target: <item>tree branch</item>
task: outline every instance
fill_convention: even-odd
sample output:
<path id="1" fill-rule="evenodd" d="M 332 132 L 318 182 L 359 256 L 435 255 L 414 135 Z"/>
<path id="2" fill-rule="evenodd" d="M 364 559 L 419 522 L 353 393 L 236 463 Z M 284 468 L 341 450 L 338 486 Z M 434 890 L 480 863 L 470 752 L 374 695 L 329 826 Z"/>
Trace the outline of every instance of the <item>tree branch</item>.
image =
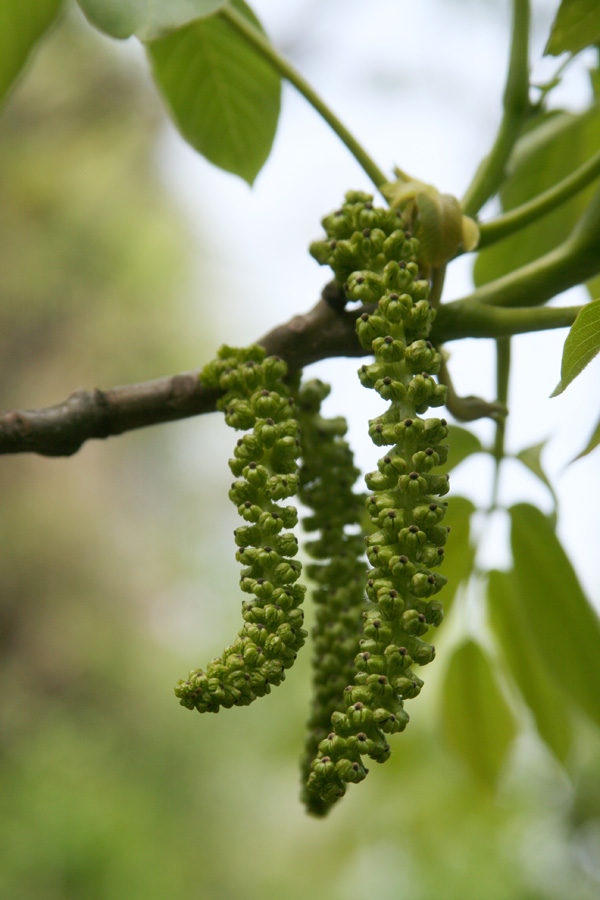
<path id="1" fill-rule="evenodd" d="M 32 452 L 47 456 L 71 456 L 90 438 L 103 439 L 146 426 L 185 418 L 215 410 L 219 392 L 202 386 L 198 370 L 137 384 L 121 386 L 107 390 L 77 390 L 61 403 L 37 410 L 6 412 L 0 415 L 0 454 Z M 339 286 L 332 283 L 324 289 L 322 297 L 313 309 L 306 314 L 296 316 L 287 323 L 277 327 L 258 341 L 270 355 L 276 355 L 285 359 L 290 370 L 294 371 L 320 359 L 339 356 L 358 356 L 366 355 L 355 334 L 355 321 L 360 311 L 345 312 Z"/>
<path id="2" fill-rule="evenodd" d="M 103 439 L 143 427 L 186 418 L 215 410 L 219 392 L 202 386 L 198 370 L 138 384 L 122 386 L 107 390 L 78 390 L 61 403 L 37 410 L 6 412 L 0 415 L 0 455 L 33 452 L 47 456 L 71 456 L 89 439 Z M 366 355 L 356 336 L 355 319 L 364 311 L 372 312 L 372 308 L 363 307 L 349 311 L 344 309 L 345 298 L 339 286 L 332 282 L 324 289 L 322 297 L 313 309 L 274 329 L 258 341 L 268 353 L 285 359 L 292 372 L 322 359 L 336 357 L 358 357 Z M 571 325 L 581 307 L 556 308 L 506 309 L 484 306 L 473 301 L 456 301 L 440 307 L 431 337 L 437 343 L 467 337 L 494 337 Z"/>

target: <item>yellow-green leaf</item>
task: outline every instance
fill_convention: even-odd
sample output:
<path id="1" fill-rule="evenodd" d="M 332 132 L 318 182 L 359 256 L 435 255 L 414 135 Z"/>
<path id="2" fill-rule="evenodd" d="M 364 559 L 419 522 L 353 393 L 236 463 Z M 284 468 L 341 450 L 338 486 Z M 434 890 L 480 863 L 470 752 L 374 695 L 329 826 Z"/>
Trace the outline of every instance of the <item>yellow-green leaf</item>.
<path id="1" fill-rule="evenodd" d="M 0 102 L 4 97 L 21 71 L 36 43 L 56 18 L 63 0 L 1 0 L 0 5 Z"/>
<path id="2" fill-rule="evenodd" d="M 547 517 L 537 508 L 525 503 L 511 507 L 511 541 L 514 563 L 514 575 L 522 602 L 522 610 L 527 632 L 543 663 L 548 677 L 562 690 L 568 693 L 571 703 L 583 711 L 600 727 L 600 621 L 581 588 L 575 572 Z"/>
<path id="3" fill-rule="evenodd" d="M 441 571 L 448 581 L 440 596 L 443 602 L 445 614 L 449 613 L 459 587 L 468 580 L 473 570 L 476 553 L 476 549 L 470 539 L 470 519 L 476 508 L 470 500 L 459 496 L 452 496 L 449 501 L 447 511 L 444 522 L 450 529 L 445 549 L 445 556 Z"/>
<path id="4" fill-rule="evenodd" d="M 488 589 L 488 606 L 492 628 L 500 646 L 505 663 L 522 696 L 533 715 L 539 735 L 560 762 L 565 764 L 572 742 L 572 730 L 571 717 L 566 704 L 566 695 L 557 689 L 553 680 L 548 675 L 535 643 L 529 635 L 527 621 L 523 611 L 524 602 L 518 581 L 513 573 L 494 571 L 489 574 Z"/>
<path id="5" fill-rule="evenodd" d="M 600 298 L 583 307 L 577 316 L 567 336 L 564 347 L 561 368 L 561 379 L 551 396 L 558 396 L 577 377 L 600 350 Z"/>
<path id="6" fill-rule="evenodd" d="M 447 463 L 443 467 L 443 472 L 449 472 L 470 455 L 484 451 L 481 442 L 477 435 L 465 428 L 453 424 L 448 426 L 448 436 L 449 454 Z"/>
<path id="7" fill-rule="evenodd" d="M 600 0 L 562 0 L 545 50 L 545 55 L 559 55 L 564 52 L 577 53 L 581 50 L 600 41 Z"/>
<path id="8" fill-rule="evenodd" d="M 280 78 L 273 69 L 226 20 L 218 16 L 199 20 L 147 46 L 155 79 L 177 126 L 185 139 L 212 163 L 243 178 L 251 185 L 269 155 L 278 122 L 281 88 Z M 232 0 L 232 6 L 246 17 L 255 27 L 260 28 L 260 24 L 247 5 L 240 0 Z"/>
<path id="9" fill-rule="evenodd" d="M 476 779 L 488 788 L 494 788 L 507 753 L 515 733 L 514 719 L 507 702 L 499 686 L 487 655 L 479 645 L 472 640 L 467 640 L 455 650 L 450 662 L 443 690 L 443 708 L 442 717 L 444 734 L 448 743 L 467 765 Z"/>
<path id="10" fill-rule="evenodd" d="M 578 455 L 572 462 L 585 456 L 597 447 L 600 443 L 600 421 L 599 421 L 591 436 L 589 441 L 585 448 Z"/>
<path id="11" fill-rule="evenodd" d="M 558 499 L 553 487 L 544 470 L 541 463 L 541 454 L 546 444 L 546 440 L 542 442 L 531 446 L 520 451 L 516 457 L 539 479 L 544 483 L 550 492 L 554 501 L 555 509 L 558 505 Z"/>
<path id="12" fill-rule="evenodd" d="M 124 40 L 134 34 L 142 41 L 154 40 L 201 17 L 212 16 L 220 7 L 225 6 L 226 0 L 161 0 L 110 0 L 78 0 L 79 5 L 90 23 L 112 37 Z"/>

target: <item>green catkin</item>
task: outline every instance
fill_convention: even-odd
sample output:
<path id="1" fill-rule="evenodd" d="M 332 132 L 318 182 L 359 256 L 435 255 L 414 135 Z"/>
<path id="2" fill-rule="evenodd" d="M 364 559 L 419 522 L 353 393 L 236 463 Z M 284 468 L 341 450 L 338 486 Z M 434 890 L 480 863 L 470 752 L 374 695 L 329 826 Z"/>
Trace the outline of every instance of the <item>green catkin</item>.
<path id="1" fill-rule="evenodd" d="M 244 624 L 233 644 L 203 669 L 193 670 L 187 680 L 179 682 L 174 691 L 183 706 L 203 712 L 218 712 L 221 707 L 243 706 L 270 692 L 271 686 L 280 684 L 306 638 L 301 605 L 306 588 L 296 583 L 301 571 L 301 564 L 294 560 L 298 550 L 297 539 L 288 530 L 297 524 L 297 509 L 293 506 L 280 506 L 278 502 L 293 496 L 298 488 L 299 431 L 294 401 L 283 379 L 288 368 L 279 357 L 268 357 L 259 345 L 240 350 L 223 345 L 216 359 L 201 372 L 204 385 L 224 391 L 217 406 L 224 411 L 227 424 L 239 430 L 250 431 L 237 442 L 229 467 L 236 479 L 228 495 L 247 524 L 235 529 L 236 559 L 243 565 L 240 583 L 241 591 L 254 596 L 243 604 Z"/>
<path id="2" fill-rule="evenodd" d="M 364 755 L 382 763 L 391 755 L 387 735 L 404 730 L 409 719 L 403 702 L 418 695 L 423 682 L 412 671 L 413 664 L 424 665 L 433 660 L 435 648 L 422 639 L 430 626 L 439 626 L 444 612 L 436 595 L 447 579 L 433 571 L 442 562 L 448 529 L 442 525 L 446 504 L 436 499 L 448 491 L 448 477 L 431 471 L 446 461 L 448 447 L 440 443 L 448 436 L 445 419 L 419 418 L 428 408 L 445 402 L 445 389 L 431 377 L 439 371 L 440 356 L 427 338 L 435 315 L 428 302 L 429 283 L 420 278 L 417 263 L 418 243 L 407 230 L 400 211 L 374 208 L 371 196 L 351 191 L 342 209 L 322 220 L 328 239 L 314 243 L 310 250 L 320 263 L 330 265 L 350 300 L 374 306 L 372 313 L 363 313 L 356 324 L 362 346 L 373 353 L 375 362 L 361 366 L 358 374 L 363 385 L 376 390 L 391 406 L 369 424 L 369 434 L 376 445 L 391 447 L 378 462 L 378 470 L 365 477 L 370 494 L 366 505 L 374 530 L 366 539 L 370 569 L 366 588 L 371 605 L 366 613 L 353 681 L 344 690 L 345 709 L 332 713 L 330 735 L 321 742 L 308 779 L 308 789 L 330 805 L 346 793 L 346 784 L 365 779 Z"/>
<path id="3" fill-rule="evenodd" d="M 307 567 L 307 573 L 315 583 L 313 598 L 316 608 L 316 620 L 312 631 L 313 647 L 313 693 L 304 754 L 301 763 L 303 785 L 302 798 L 309 812 L 318 816 L 326 813 L 331 806 L 306 784 L 320 740 L 330 732 L 332 712 L 344 710 L 343 690 L 354 675 L 354 660 L 359 648 L 361 615 L 365 607 L 365 580 L 364 539 L 357 529 L 364 517 L 364 496 L 355 494 L 352 489 L 360 473 L 354 465 L 352 452 L 344 437 L 348 426 L 344 418 L 323 418 L 320 414 L 321 403 L 330 392 L 330 387 L 317 379 L 303 384 L 297 396 L 298 415 L 302 441 L 302 464 L 300 470 L 300 499 L 311 511 L 311 515 L 303 519 L 305 531 L 317 532 L 319 536 L 306 544 L 306 551 L 316 562 Z"/>

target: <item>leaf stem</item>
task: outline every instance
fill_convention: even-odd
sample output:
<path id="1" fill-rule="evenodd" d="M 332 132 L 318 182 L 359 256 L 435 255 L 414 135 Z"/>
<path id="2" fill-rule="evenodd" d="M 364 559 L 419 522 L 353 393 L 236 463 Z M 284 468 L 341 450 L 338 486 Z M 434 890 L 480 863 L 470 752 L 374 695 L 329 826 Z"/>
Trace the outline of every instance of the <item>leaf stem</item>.
<path id="1" fill-rule="evenodd" d="M 488 223 L 479 224 L 480 234 L 478 250 L 495 242 L 506 236 L 519 230 L 557 207 L 572 197 L 588 185 L 600 175 L 600 150 L 572 173 L 552 187 L 531 200 Z"/>
<path id="2" fill-rule="evenodd" d="M 376 187 L 379 188 L 389 180 L 354 137 L 329 108 L 316 92 L 285 58 L 278 53 L 266 37 L 236 10 L 228 4 L 219 10 L 218 15 L 224 19 L 242 35 L 273 67 L 277 71 L 295 87 L 331 127 L 348 149 Z"/>
<path id="3" fill-rule="evenodd" d="M 442 340 L 446 342 L 468 337 L 479 338 L 489 337 L 498 338 L 518 334 L 567 327 L 572 325 L 582 306 L 560 308 L 556 307 L 506 308 L 484 305 L 470 298 L 466 298 L 439 307 L 430 337 L 436 344 Z"/>
<path id="4" fill-rule="evenodd" d="M 504 337 L 496 340 L 496 367 L 497 389 L 497 403 L 507 408 L 511 355 L 510 337 Z M 495 508 L 497 504 L 500 480 L 501 463 L 505 456 L 505 428 L 506 416 L 500 414 L 496 419 L 496 429 L 493 453 L 495 460 L 495 470 L 492 490 L 491 509 Z"/>
<path id="5" fill-rule="evenodd" d="M 512 36 L 507 77 L 503 99 L 503 115 L 495 141 L 489 155 L 481 163 L 462 201 L 463 210 L 466 215 L 475 216 L 488 199 L 496 193 L 504 178 L 505 166 L 525 120 L 531 109 L 529 98 L 529 72 L 528 55 L 530 12 L 530 0 L 513 0 Z"/>

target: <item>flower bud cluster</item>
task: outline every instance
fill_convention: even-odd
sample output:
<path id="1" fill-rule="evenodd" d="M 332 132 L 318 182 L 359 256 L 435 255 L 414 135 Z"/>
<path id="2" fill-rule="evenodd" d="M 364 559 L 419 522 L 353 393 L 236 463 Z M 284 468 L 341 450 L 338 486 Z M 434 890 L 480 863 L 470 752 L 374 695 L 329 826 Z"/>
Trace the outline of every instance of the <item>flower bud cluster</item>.
<path id="1" fill-rule="evenodd" d="M 283 380 L 287 370 L 285 363 L 277 357 L 267 357 L 262 347 L 254 346 L 241 350 L 225 346 L 220 349 L 217 359 L 203 370 L 200 380 L 208 387 L 217 388 L 224 392 L 218 404 L 228 424 L 239 430 L 253 429 L 238 440 L 229 466 L 236 479 L 228 494 L 246 523 L 234 532 L 237 548 L 236 558 L 242 565 L 240 589 L 253 597 L 243 603 L 244 624 L 233 644 L 203 669 L 193 670 L 187 680 L 178 683 L 175 692 L 183 706 L 203 712 L 218 712 L 221 707 L 243 706 L 270 692 L 271 686 L 280 684 L 306 638 L 301 607 L 305 588 L 296 583 L 302 567 L 294 558 L 298 552 L 297 538 L 289 530 L 298 522 L 295 506 L 278 504 L 296 493 L 298 488 L 297 459 L 300 455 L 299 432 L 294 401 Z"/>
<path id="2" fill-rule="evenodd" d="M 360 367 L 360 381 L 391 403 L 386 412 L 369 422 L 369 434 L 376 445 L 390 448 L 378 463 L 378 470 L 365 477 L 371 493 L 366 502 L 373 530 L 366 539 L 368 559 L 372 568 L 368 571 L 367 592 L 370 603 L 366 612 L 353 681 L 344 689 L 344 709 L 332 713 L 330 735 L 321 742 L 308 779 L 308 789 L 330 804 L 345 794 L 348 782 L 359 782 L 367 776 L 363 756 L 383 763 L 390 755 L 389 735 L 403 730 L 409 720 L 403 702 L 418 695 L 422 683 L 411 667 L 432 661 L 435 649 L 423 639 L 429 627 L 439 625 L 444 614 L 437 594 L 447 580 L 434 570 L 443 560 L 447 529 L 442 523 L 447 503 L 436 499 L 448 492 L 448 477 L 432 472 L 447 459 L 447 425 L 445 419 L 418 417 L 430 407 L 443 405 L 446 391 L 431 377 L 439 371 L 440 356 L 428 339 L 434 313 L 428 302 L 429 282 L 420 278 L 416 258 L 419 245 L 403 228 L 391 230 L 395 211 L 374 209 L 370 196 L 351 192 L 341 210 L 324 220 L 328 240 L 313 246 L 316 257 L 333 266 L 337 278 L 343 277 L 347 298 L 375 305 L 373 313 L 360 316 L 356 329 L 362 345 L 374 354 L 374 362 Z M 349 247 L 362 265 L 349 271 Z M 357 229 L 364 225 L 370 236 L 361 235 Z"/>
<path id="3" fill-rule="evenodd" d="M 320 414 L 321 403 L 330 392 L 330 386 L 316 380 L 303 384 L 296 397 L 302 441 L 302 464 L 300 470 L 300 499 L 311 511 L 311 515 L 303 519 L 303 526 L 308 532 L 318 532 L 318 537 L 306 544 L 307 553 L 316 561 L 306 569 L 315 586 L 313 596 L 316 608 L 316 620 L 312 631 L 313 647 L 313 694 L 302 765 L 303 788 L 302 797 L 309 812 L 315 815 L 325 815 L 330 805 L 308 788 L 307 779 L 321 739 L 330 731 L 332 712 L 344 710 L 344 689 L 354 675 L 354 660 L 359 648 L 362 612 L 365 608 L 365 577 L 364 540 L 358 529 L 364 514 L 364 496 L 353 493 L 353 487 L 360 473 L 354 464 L 352 451 L 344 438 L 347 428 L 345 418 L 323 418 Z"/>

